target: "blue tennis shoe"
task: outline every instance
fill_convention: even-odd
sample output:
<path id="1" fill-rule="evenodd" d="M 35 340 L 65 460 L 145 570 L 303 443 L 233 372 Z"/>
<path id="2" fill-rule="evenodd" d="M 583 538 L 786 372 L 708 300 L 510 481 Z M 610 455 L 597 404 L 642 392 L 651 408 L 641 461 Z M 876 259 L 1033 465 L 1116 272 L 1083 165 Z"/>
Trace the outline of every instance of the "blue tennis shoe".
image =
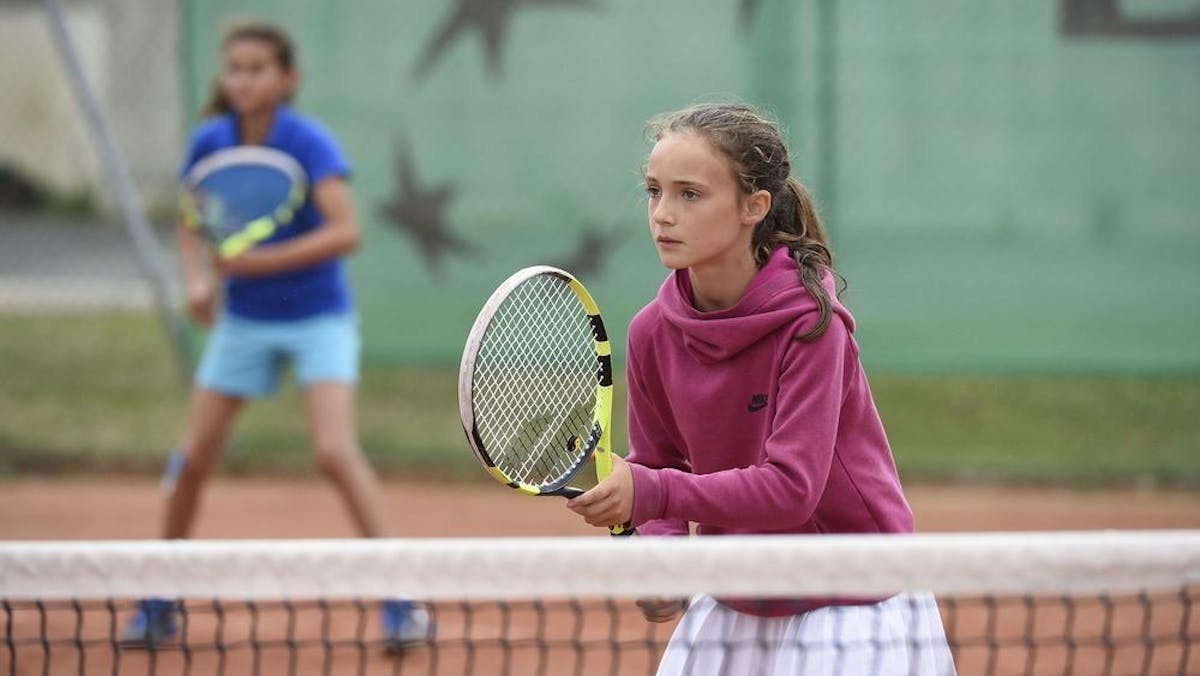
<path id="1" fill-rule="evenodd" d="M 432 641 L 435 633 L 434 623 L 427 609 L 408 600 L 387 600 L 382 603 L 382 621 L 385 649 L 390 653 L 399 653 L 409 649 Z"/>
<path id="2" fill-rule="evenodd" d="M 125 647 L 153 650 L 177 637 L 178 633 L 177 619 L 179 606 L 176 602 L 163 599 L 145 599 L 138 602 L 138 611 L 124 630 L 120 643 Z"/>

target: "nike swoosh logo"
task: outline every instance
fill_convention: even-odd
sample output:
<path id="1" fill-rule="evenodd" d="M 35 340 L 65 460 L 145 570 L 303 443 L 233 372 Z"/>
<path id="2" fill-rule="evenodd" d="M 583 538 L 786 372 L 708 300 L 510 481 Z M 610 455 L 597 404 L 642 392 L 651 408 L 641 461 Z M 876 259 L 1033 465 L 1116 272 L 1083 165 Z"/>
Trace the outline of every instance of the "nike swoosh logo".
<path id="1" fill-rule="evenodd" d="M 747 410 L 752 413 L 764 409 L 767 405 L 767 403 L 764 402 L 760 403 L 753 403 L 749 404 Z"/>

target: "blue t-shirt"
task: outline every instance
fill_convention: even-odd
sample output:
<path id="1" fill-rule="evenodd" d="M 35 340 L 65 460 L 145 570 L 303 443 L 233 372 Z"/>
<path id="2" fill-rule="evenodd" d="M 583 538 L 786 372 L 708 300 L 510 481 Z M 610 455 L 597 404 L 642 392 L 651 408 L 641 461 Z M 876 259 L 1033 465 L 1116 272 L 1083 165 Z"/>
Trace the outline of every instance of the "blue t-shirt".
<path id="1" fill-rule="evenodd" d="M 341 258 L 333 258 L 310 266 L 262 277 L 229 277 L 225 284 L 226 311 L 242 317 L 261 320 L 297 320 L 323 314 L 349 312 L 353 307 L 353 297 Z M 322 225 L 322 217 L 313 202 L 311 188 L 324 179 L 333 176 L 350 177 L 351 166 L 329 130 L 313 119 L 300 115 L 287 106 L 280 106 L 276 111 L 272 127 L 264 145 L 286 152 L 297 160 L 306 172 L 309 190 L 303 205 L 289 225 L 280 228 L 262 245 L 283 241 L 305 234 Z M 241 144 L 236 115 L 229 113 L 204 122 L 194 132 L 180 172 L 181 177 L 198 161 L 212 152 Z"/>

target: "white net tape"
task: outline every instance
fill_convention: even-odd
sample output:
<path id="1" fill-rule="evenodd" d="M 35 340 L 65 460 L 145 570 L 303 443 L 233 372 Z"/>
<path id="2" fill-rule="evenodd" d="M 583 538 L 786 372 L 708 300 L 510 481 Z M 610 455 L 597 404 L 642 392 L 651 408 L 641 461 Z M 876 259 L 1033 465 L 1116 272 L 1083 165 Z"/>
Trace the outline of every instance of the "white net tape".
<path id="1" fill-rule="evenodd" d="M 665 596 L 701 593 L 742 596 L 879 595 L 915 590 L 959 594 L 994 593 L 1075 593 L 1175 589 L 1200 582 L 1200 531 L 1116 531 L 969 534 L 853 535 L 611 539 L 605 538 L 363 540 L 16 542 L 0 544 L 0 599 L 89 599 L 132 596 L 227 597 L 244 599 L 414 597 L 428 599 L 495 599 Z"/>

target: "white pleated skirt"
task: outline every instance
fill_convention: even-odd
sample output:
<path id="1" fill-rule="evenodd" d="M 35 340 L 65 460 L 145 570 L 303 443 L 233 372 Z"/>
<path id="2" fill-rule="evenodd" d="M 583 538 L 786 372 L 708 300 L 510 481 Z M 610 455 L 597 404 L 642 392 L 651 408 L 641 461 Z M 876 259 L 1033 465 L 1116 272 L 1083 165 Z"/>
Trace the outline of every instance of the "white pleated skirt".
<path id="1" fill-rule="evenodd" d="M 673 633 L 657 671 L 659 676 L 715 676 L 719 675 L 822 676 L 953 676 L 956 671 L 933 595 L 904 593 L 875 604 L 825 607 L 796 616 L 761 617 L 740 613 L 722 605 L 707 595 L 695 597 Z"/>

